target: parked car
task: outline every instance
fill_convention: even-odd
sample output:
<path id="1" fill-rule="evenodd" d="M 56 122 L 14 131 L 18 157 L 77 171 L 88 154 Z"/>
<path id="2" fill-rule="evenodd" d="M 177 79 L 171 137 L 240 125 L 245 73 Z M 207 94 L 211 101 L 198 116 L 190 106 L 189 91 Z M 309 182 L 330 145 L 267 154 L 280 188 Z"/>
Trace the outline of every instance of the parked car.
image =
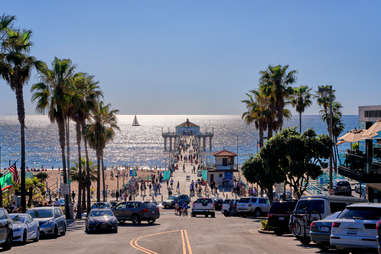
<path id="1" fill-rule="evenodd" d="M 2 250 L 7 250 L 11 249 L 12 245 L 13 231 L 13 222 L 9 216 L 5 208 L 0 208 L 0 246 L 4 249 Z"/>
<path id="2" fill-rule="evenodd" d="M 352 195 L 352 191 L 351 186 L 349 182 L 345 180 L 340 180 L 335 183 L 334 190 L 334 194 L 337 195 L 351 196 Z"/>
<path id="3" fill-rule="evenodd" d="M 162 204 L 164 208 L 174 208 L 175 206 L 176 196 L 169 196 L 168 199 L 164 200 Z"/>
<path id="4" fill-rule="evenodd" d="M 277 235 L 281 235 L 285 233 L 289 233 L 289 225 L 288 227 L 290 217 L 296 205 L 297 201 L 295 200 L 290 200 L 288 201 L 281 201 L 273 202 L 270 208 L 268 215 L 268 225 L 276 234 Z"/>
<path id="5" fill-rule="evenodd" d="M 118 204 L 113 210 L 115 216 L 120 223 L 124 223 L 126 221 L 132 221 L 134 225 L 141 224 L 142 221 L 146 221 L 150 224 L 152 224 L 160 217 L 160 213 L 159 209 L 155 204 L 151 203 L 145 203 L 137 201 L 130 201 L 128 202 L 123 202 Z"/>
<path id="6" fill-rule="evenodd" d="M 375 250 L 378 248 L 377 241 L 377 236 L 376 223 L 381 219 L 381 204 L 377 203 L 360 203 L 349 205 L 332 223 L 332 227 L 330 239 L 330 245 L 343 252 L 364 249 L 371 249 Z"/>
<path id="7" fill-rule="evenodd" d="M 358 184 L 360 183 L 356 184 L 355 185 L 354 191 L 358 194 L 359 194 L 363 197 L 364 196 L 365 198 L 366 194 L 366 184 Z"/>
<path id="8" fill-rule="evenodd" d="M 239 200 L 237 199 L 226 199 L 223 203 L 221 211 L 226 217 L 229 216 L 234 216 L 238 214 L 237 209 L 237 204 Z"/>
<path id="9" fill-rule="evenodd" d="M 269 212 L 270 208 L 270 203 L 268 199 L 267 198 L 255 197 L 251 197 L 247 198 L 242 198 L 238 201 L 237 206 L 237 210 L 240 215 L 254 214 L 255 217 L 258 217 L 262 215 L 262 213 L 266 213 Z"/>
<path id="10" fill-rule="evenodd" d="M 85 232 L 90 233 L 100 231 L 112 231 L 113 233 L 117 233 L 118 231 L 118 221 L 117 219 L 110 208 L 95 208 L 90 211 L 89 215 L 86 220 Z"/>
<path id="11" fill-rule="evenodd" d="M 107 202 L 98 202 L 94 203 L 91 207 L 91 209 L 95 209 L 98 208 L 100 209 L 105 208 L 109 208 L 109 209 L 111 208 L 111 204 Z"/>
<path id="12" fill-rule="evenodd" d="M 313 221 L 320 220 L 335 212 L 344 210 L 346 206 L 354 203 L 358 203 L 366 201 L 366 200 L 360 198 L 343 196 L 327 195 L 319 195 L 315 196 L 303 196 L 298 202 L 290 218 L 289 226 L 293 235 L 303 243 L 301 244 L 307 244 L 311 241 L 310 234 L 310 225 Z"/>
<path id="13" fill-rule="evenodd" d="M 327 251 L 330 247 L 330 241 L 331 227 L 333 220 L 335 220 L 341 212 L 342 211 L 339 211 L 332 214 L 321 220 L 313 221 L 310 226 L 310 232 L 311 240 L 316 243 L 319 248 L 323 251 Z"/>
<path id="14" fill-rule="evenodd" d="M 225 216 L 228 216 L 229 214 L 230 207 L 232 200 L 230 199 L 225 199 L 223 202 L 222 206 L 221 211 Z"/>
<path id="15" fill-rule="evenodd" d="M 61 198 L 58 200 L 59 206 L 65 206 L 65 199 L 64 198 Z"/>
<path id="16" fill-rule="evenodd" d="M 217 211 L 221 211 L 223 203 L 223 199 L 217 198 L 219 199 L 214 199 L 213 202 L 214 200 L 215 210 Z"/>
<path id="17" fill-rule="evenodd" d="M 379 220 L 376 225 L 377 235 L 377 240 L 378 250 L 378 254 L 381 254 L 381 220 Z"/>
<path id="18" fill-rule="evenodd" d="M 40 235 L 51 235 L 58 238 L 58 235 L 65 235 L 67 227 L 66 220 L 61 208 L 57 207 L 38 207 L 36 208 L 30 208 L 27 212 L 31 217 L 39 223 L 40 231 Z"/>
<path id="19" fill-rule="evenodd" d="M 213 200 L 209 198 L 200 198 L 193 202 L 191 216 L 194 217 L 198 215 L 205 215 L 205 217 L 208 217 L 209 215 L 214 218 L 215 216 L 215 209 Z"/>
<path id="20" fill-rule="evenodd" d="M 28 214 L 22 213 L 11 213 L 13 214 L 9 214 L 9 215 L 13 222 L 13 241 L 16 242 L 21 242 L 25 244 L 28 240 L 39 241 L 40 236 L 40 232 L 39 223 L 35 220 Z"/>

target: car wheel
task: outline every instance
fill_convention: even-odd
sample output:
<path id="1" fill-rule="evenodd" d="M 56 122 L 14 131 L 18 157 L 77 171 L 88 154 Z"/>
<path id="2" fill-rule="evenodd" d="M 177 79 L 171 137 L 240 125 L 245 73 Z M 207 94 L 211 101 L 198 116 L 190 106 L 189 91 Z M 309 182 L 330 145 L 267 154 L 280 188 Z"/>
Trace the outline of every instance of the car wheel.
<path id="1" fill-rule="evenodd" d="M 118 233 L 118 227 L 116 227 L 113 231 L 113 233 Z"/>
<path id="2" fill-rule="evenodd" d="M 23 235 L 22 244 L 24 244 L 24 246 L 27 242 L 27 232 L 28 231 L 24 230 Z"/>
<path id="3" fill-rule="evenodd" d="M 12 247 L 12 239 L 13 233 L 12 231 L 8 231 L 7 239 L 5 243 L 2 246 L 3 250 L 10 250 Z"/>
<path id="4" fill-rule="evenodd" d="M 191 217 L 195 217 L 196 215 L 193 213 L 191 213 Z"/>
<path id="5" fill-rule="evenodd" d="M 209 217 L 208 216 L 208 214 L 205 214 L 205 218 Z"/>
<path id="6" fill-rule="evenodd" d="M 38 242 L 40 238 L 40 229 L 38 228 L 37 230 L 35 239 L 32 241 L 37 242 Z"/>
<path id="7" fill-rule="evenodd" d="M 133 215 L 131 219 L 133 224 L 136 225 L 140 224 L 140 223 L 139 219 L 137 215 Z"/>
<path id="8" fill-rule="evenodd" d="M 59 233 L 57 225 L 55 225 L 54 230 L 54 232 L 53 237 L 56 238 L 58 237 Z"/>
<path id="9" fill-rule="evenodd" d="M 67 228 L 65 223 L 63 231 L 61 234 L 62 236 L 66 235 Z"/>
<path id="10" fill-rule="evenodd" d="M 228 217 L 229 215 L 228 211 L 225 210 L 223 213 L 225 217 Z"/>
<path id="11" fill-rule="evenodd" d="M 317 244 L 318 248 L 322 251 L 324 252 L 328 251 L 330 246 L 328 245 L 330 244 L 326 244 L 320 243 L 321 244 Z"/>
<path id="12" fill-rule="evenodd" d="M 300 242 L 304 245 L 308 245 L 311 241 L 310 237 L 302 237 L 300 240 Z"/>
<path id="13" fill-rule="evenodd" d="M 255 213 L 255 217 L 260 217 L 261 215 L 261 210 L 258 208 L 257 208 L 254 213 Z"/>
<path id="14" fill-rule="evenodd" d="M 215 213 L 212 213 L 211 216 L 213 218 L 215 218 Z"/>
<path id="15" fill-rule="evenodd" d="M 148 219 L 148 224 L 152 225 L 153 224 L 154 224 L 156 220 L 154 219 L 150 219 L 149 221 Z"/>
<path id="16" fill-rule="evenodd" d="M 277 236 L 282 236 L 283 235 L 283 231 L 280 229 L 275 229 L 274 231 Z"/>

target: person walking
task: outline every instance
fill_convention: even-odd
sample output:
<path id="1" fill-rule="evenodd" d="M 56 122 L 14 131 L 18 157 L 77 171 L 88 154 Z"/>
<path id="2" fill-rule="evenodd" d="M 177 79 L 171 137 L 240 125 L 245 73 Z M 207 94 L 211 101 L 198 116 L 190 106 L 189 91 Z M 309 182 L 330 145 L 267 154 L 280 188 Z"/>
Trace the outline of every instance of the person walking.
<path id="1" fill-rule="evenodd" d="M 176 189 L 178 194 L 180 194 L 180 184 L 178 180 L 177 184 L 177 188 Z"/>

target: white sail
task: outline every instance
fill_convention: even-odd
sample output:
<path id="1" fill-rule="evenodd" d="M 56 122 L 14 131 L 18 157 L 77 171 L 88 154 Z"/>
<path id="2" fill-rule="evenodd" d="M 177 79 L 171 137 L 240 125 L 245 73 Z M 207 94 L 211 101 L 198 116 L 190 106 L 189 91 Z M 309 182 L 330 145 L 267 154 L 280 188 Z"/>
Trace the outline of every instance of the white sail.
<path id="1" fill-rule="evenodd" d="M 140 125 L 137 119 L 137 117 L 135 114 L 134 119 L 132 125 L 133 126 L 140 126 Z"/>

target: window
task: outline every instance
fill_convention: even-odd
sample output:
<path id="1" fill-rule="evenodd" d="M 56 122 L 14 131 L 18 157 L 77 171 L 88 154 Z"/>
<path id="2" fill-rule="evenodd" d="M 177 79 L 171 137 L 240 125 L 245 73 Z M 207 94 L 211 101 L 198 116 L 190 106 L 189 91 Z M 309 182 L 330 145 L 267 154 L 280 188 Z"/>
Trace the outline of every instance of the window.
<path id="1" fill-rule="evenodd" d="M 324 214 L 324 201 L 322 200 L 299 200 L 296 207 L 296 210 L 295 210 L 297 214 L 314 213 Z"/>
<path id="2" fill-rule="evenodd" d="M 122 203 L 118 205 L 117 206 L 116 208 L 117 210 L 124 209 L 126 208 L 126 203 Z"/>
<path id="3" fill-rule="evenodd" d="M 0 209 L 0 219 L 7 219 L 7 217 L 5 211 L 2 209 Z"/>
<path id="4" fill-rule="evenodd" d="M 332 202 L 330 202 L 330 207 L 331 213 L 334 213 L 339 211 L 343 211 L 345 209 L 346 205 L 346 203 Z"/>
<path id="5" fill-rule="evenodd" d="M 349 207 L 344 210 L 338 217 L 338 218 L 347 219 L 351 219 L 356 218 L 362 220 L 379 220 L 381 217 L 381 210 L 380 208 L 366 207 Z"/>
<path id="6" fill-rule="evenodd" d="M 251 202 L 254 203 L 258 202 L 257 201 L 257 198 L 251 198 Z"/>
<path id="7" fill-rule="evenodd" d="M 227 158 L 223 158 L 222 161 L 223 166 L 227 166 L 228 164 L 228 159 Z"/>
<path id="8" fill-rule="evenodd" d="M 55 217 L 60 217 L 61 215 L 59 211 L 59 209 L 54 209 L 54 213 Z"/>
<path id="9" fill-rule="evenodd" d="M 259 204 L 266 204 L 266 199 L 261 199 L 263 198 L 259 199 Z"/>
<path id="10" fill-rule="evenodd" d="M 373 117 L 371 118 L 381 117 L 381 110 L 369 110 L 364 112 L 365 117 Z"/>

